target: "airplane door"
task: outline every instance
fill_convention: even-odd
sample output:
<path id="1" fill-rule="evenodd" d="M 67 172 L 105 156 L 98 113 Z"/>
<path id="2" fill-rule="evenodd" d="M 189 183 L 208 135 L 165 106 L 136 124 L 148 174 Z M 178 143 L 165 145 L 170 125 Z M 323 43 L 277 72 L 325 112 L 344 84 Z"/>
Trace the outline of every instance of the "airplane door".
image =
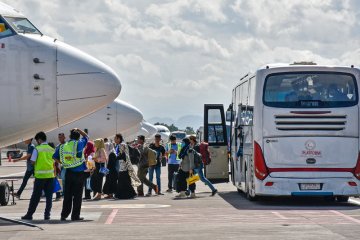
<path id="1" fill-rule="evenodd" d="M 229 173 L 228 150 L 228 144 L 226 124 L 224 113 L 224 109 L 223 105 L 219 104 L 204 104 L 204 141 L 208 143 L 212 161 L 209 165 L 205 166 L 205 175 L 212 183 L 229 182 Z"/>

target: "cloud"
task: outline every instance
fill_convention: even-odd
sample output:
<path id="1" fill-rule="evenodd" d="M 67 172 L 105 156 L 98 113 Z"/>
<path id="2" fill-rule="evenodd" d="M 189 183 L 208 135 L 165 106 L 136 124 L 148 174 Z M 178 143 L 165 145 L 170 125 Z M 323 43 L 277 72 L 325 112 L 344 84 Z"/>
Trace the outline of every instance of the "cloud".
<path id="1" fill-rule="evenodd" d="M 203 103 L 221 103 L 228 105 L 231 99 L 231 91 L 241 76 L 265 64 L 277 62 L 313 61 L 319 64 L 342 65 L 360 65 L 360 1 L 348 0 L 280 0 L 276 1 L 260 0 L 256 1 L 244 0 L 160 0 L 156 1 L 124 0 L 69 0 L 65 1 L 59 0 L 48 1 L 36 0 L 2 0 L 23 12 L 44 33 L 63 40 L 100 59 L 113 68 L 121 78 L 123 85 L 121 98 L 132 103 L 143 111 L 145 118 L 156 116 L 179 118 L 183 115 L 203 113 Z"/>

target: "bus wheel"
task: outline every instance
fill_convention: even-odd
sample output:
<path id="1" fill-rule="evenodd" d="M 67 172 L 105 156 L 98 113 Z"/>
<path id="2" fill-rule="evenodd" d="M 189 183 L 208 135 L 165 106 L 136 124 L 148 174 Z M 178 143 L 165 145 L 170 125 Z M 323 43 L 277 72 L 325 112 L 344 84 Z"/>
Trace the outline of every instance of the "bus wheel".
<path id="1" fill-rule="evenodd" d="M 8 184 L 5 182 L 1 182 L 0 185 L 0 205 L 5 206 L 8 204 L 10 195 L 10 190 Z"/>
<path id="2" fill-rule="evenodd" d="M 348 202 L 349 198 L 348 196 L 337 196 L 336 199 L 338 202 Z"/>
<path id="3" fill-rule="evenodd" d="M 245 174 L 245 192 L 246 198 L 250 201 L 256 201 L 257 199 L 257 197 L 256 196 L 252 196 L 250 192 L 251 191 L 250 188 L 249 184 L 248 177 L 250 178 L 248 174 L 248 170 L 246 167 Z"/>

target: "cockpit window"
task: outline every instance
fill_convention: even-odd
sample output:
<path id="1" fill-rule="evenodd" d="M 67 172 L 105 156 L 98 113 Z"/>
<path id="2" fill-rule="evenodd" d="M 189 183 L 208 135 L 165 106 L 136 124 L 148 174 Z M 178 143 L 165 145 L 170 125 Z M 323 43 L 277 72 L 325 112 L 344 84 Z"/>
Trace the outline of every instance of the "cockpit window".
<path id="1" fill-rule="evenodd" d="M 41 33 L 28 19 L 24 18 L 5 17 L 5 20 L 19 33 L 37 34 L 41 34 Z"/>
<path id="2" fill-rule="evenodd" d="M 0 38 L 8 37 L 9 36 L 13 35 L 13 32 L 1 18 L 0 19 Z"/>

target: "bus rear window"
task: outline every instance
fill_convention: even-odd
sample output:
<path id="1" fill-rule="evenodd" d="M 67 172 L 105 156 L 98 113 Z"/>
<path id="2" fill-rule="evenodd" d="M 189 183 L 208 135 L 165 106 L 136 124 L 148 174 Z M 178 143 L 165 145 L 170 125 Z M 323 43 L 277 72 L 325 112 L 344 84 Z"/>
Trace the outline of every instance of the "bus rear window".
<path id="1" fill-rule="evenodd" d="M 293 72 L 289 73 L 279 73 L 268 75 L 265 81 L 263 99 L 264 105 L 272 107 L 289 108 L 322 108 L 345 107 L 356 105 L 358 101 L 357 84 L 354 76 L 348 73 L 328 72 Z"/>

